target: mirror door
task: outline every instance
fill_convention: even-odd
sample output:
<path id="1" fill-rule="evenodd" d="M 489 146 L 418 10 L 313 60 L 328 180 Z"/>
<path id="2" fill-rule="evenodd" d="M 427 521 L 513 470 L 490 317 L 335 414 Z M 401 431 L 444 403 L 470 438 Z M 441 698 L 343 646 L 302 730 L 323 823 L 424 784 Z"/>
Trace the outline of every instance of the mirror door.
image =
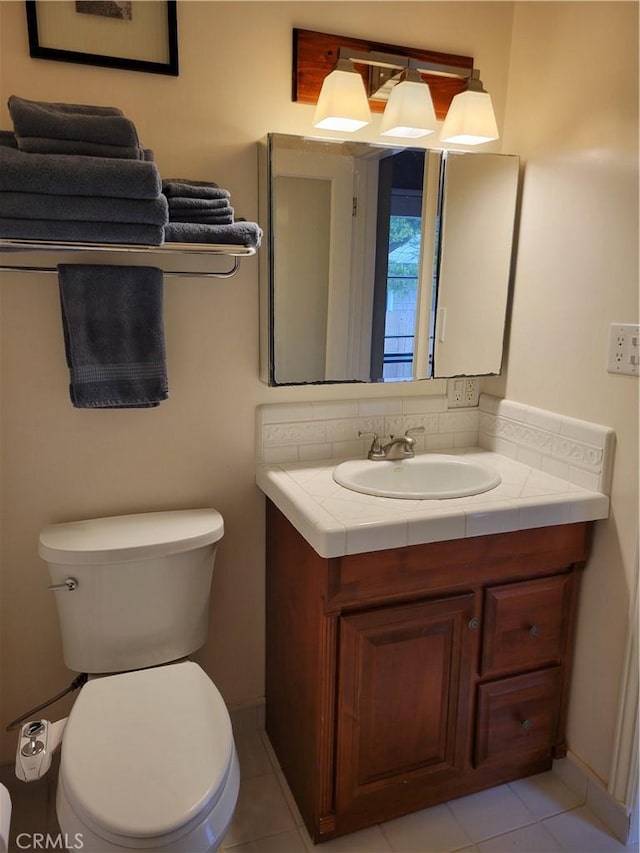
<path id="1" fill-rule="evenodd" d="M 268 238 L 261 253 L 262 379 L 274 385 L 329 382 L 378 382 L 500 373 L 507 304 L 518 176 L 517 156 L 391 147 L 364 143 L 323 141 L 271 133 L 261 148 L 261 221 L 265 221 Z"/>

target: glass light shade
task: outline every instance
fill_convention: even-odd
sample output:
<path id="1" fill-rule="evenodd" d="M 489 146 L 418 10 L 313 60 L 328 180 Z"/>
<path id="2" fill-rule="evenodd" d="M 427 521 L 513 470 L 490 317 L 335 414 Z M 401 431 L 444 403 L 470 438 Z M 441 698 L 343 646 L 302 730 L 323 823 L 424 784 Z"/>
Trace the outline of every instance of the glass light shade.
<path id="1" fill-rule="evenodd" d="M 443 125 L 441 133 L 441 141 L 472 145 L 479 144 L 497 139 L 499 135 L 490 95 L 486 92 L 466 91 L 456 95 L 453 99 Z"/>
<path id="2" fill-rule="evenodd" d="M 317 104 L 313 122 L 314 127 L 319 128 L 347 132 L 353 132 L 369 124 L 371 120 L 371 115 L 362 77 L 356 72 L 335 69 L 324 80 Z"/>
<path id="3" fill-rule="evenodd" d="M 437 122 L 429 86 L 425 83 L 406 80 L 394 86 L 390 94 L 389 100 L 385 109 L 381 124 L 380 134 L 384 136 L 393 136 L 407 138 L 417 138 L 425 136 L 435 131 Z"/>

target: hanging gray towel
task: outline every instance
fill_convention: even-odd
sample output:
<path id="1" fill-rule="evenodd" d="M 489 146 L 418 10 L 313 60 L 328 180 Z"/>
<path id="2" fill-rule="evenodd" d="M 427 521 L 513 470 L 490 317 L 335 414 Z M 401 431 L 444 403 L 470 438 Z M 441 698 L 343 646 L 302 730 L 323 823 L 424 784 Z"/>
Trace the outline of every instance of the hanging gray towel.
<path id="1" fill-rule="evenodd" d="M 154 408 L 168 396 L 168 389 L 163 321 L 163 271 L 154 267 L 109 265 L 60 264 L 58 268 L 61 307 L 66 357 L 70 373 L 70 395 L 73 405 L 78 408 Z"/>

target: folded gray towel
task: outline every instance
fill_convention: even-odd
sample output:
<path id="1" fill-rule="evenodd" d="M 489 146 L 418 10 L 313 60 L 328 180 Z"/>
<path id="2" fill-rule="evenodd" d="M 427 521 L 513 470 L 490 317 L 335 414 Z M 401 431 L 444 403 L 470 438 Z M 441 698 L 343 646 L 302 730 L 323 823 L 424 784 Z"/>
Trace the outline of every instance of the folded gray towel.
<path id="1" fill-rule="evenodd" d="M 8 99 L 8 107 L 18 141 L 20 137 L 40 137 L 81 141 L 124 146 L 139 147 L 139 141 L 135 126 L 118 108 L 76 104 L 53 103 L 33 101 L 13 95 Z"/>
<path id="2" fill-rule="evenodd" d="M 244 221 L 226 225 L 171 222 L 165 227 L 165 242 L 188 242 L 246 246 L 256 248 L 260 247 L 263 231 L 257 223 Z"/>
<path id="3" fill-rule="evenodd" d="M 0 130 L 0 146 L 3 145 L 8 146 L 14 148 L 18 147 L 15 135 L 12 131 L 8 131 Z"/>
<path id="4" fill-rule="evenodd" d="M 230 198 L 230 192 L 223 188 L 212 182 L 194 181 L 179 178 L 177 179 L 167 179 L 162 182 L 162 190 L 166 196 L 180 196 L 186 198 L 197 198 L 226 199 Z"/>
<path id="5" fill-rule="evenodd" d="M 143 266 L 60 264 L 58 268 L 61 307 L 66 358 L 70 373 L 70 395 L 73 405 L 78 408 L 154 408 L 168 396 L 168 389 L 163 321 L 163 275 L 160 269 Z"/>
<path id="6" fill-rule="evenodd" d="M 31 154 L 15 149 L 0 137 L 0 190 L 64 195 L 146 199 L 159 197 L 162 182 L 155 162 L 147 160 L 136 161 L 75 155 Z"/>
<path id="7" fill-rule="evenodd" d="M 228 225 L 234 223 L 233 207 L 229 211 L 223 212 L 210 212 L 202 211 L 186 212 L 180 211 L 171 213 L 169 221 L 178 223 L 182 222 L 193 223 Z"/>
<path id="8" fill-rule="evenodd" d="M 168 206 L 170 212 L 177 211 L 208 211 L 219 210 L 223 212 L 232 208 L 228 198 L 213 199 L 180 197 L 168 197 Z"/>
<path id="9" fill-rule="evenodd" d="M 103 222 L 35 219 L 0 218 L 0 238 L 8 239 L 123 244 L 153 246 L 162 245 L 164 238 L 163 226 L 138 223 Z"/>
<path id="10" fill-rule="evenodd" d="M 86 156 L 109 157 L 124 159 L 141 160 L 146 159 L 144 150 L 137 146 L 121 146 L 73 140 L 58 139 L 45 137 L 28 137 L 20 136 L 17 143 L 20 150 L 31 153 L 78 155 Z"/>
<path id="11" fill-rule="evenodd" d="M 164 226 L 168 221 L 168 207 L 166 197 L 161 195 L 154 199 L 131 199 L 79 196 L 65 196 L 37 193 L 0 191 L 0 218 L 16 218 L 20 219 L 85 221 L 124 223 L 137 223 Z"/>

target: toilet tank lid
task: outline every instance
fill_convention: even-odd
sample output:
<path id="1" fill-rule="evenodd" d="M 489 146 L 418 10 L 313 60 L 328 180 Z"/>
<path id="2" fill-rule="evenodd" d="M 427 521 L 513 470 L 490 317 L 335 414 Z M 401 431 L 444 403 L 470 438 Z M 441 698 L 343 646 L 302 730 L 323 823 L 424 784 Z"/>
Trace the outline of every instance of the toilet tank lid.
<path id="1" fill-rule="evenodd" d="M 124 562 L 170 555 L 192 550 L 214 543 L 222 537 L 224 531 L 223 518 L 217 510 L 210 508 L 132 514 L 50 525 L 40 532 L 38 552 L 46 562 L 73 565 Z"/>

